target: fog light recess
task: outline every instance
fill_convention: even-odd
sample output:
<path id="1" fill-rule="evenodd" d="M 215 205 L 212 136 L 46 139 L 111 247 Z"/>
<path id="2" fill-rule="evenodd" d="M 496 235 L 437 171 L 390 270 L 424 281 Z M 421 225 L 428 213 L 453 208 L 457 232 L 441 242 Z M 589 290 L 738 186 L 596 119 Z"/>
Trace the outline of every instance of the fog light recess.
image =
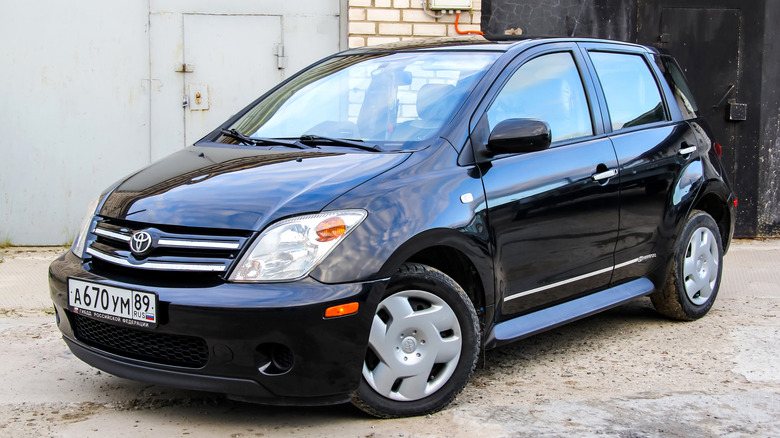
<path id="1" fill-rule="evenodd" d="M 262 374 L 270 376 L 285 374 L 294 366 L 294 356 L 291 349 L 281 344 L 273 343 L 266 343 L 258 346 L 256 350 L 256 356 L 258 371 Z"/>

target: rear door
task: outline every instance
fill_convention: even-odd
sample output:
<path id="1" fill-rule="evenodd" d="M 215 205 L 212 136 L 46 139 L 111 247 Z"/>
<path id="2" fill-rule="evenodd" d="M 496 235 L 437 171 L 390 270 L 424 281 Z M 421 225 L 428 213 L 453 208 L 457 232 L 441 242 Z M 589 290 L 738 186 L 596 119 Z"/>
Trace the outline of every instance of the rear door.
<path id="1" fill-rule="evenodd" d="M 608 173 L 617 169 L 617 160 L 611 143 L 603 133 L 599 117 L 593 109 L 595 98 L 590 87 L 584 86 L 590 79 L 582 74 L 583 58 L 574 45 L 554 44 L 521 56 L 496 83 L 498 90 L 484 112 L 475 114 L 476 126 L 472 139 L 479 138 L 479 132 L 488 132 L 503 120 L 511 118 L 532 118 L 544 120 L 551 125 L 553 145 L 546 151 L 498 156 L 482 166 L 489 225 L 495 246 L 494 260 L 497 289 L 503 298 L 500 319 L 505 319 L 607 287 L 611 278 L 618 225 L 618 181 Z"/>
<path id="2" fill-rule="evenodd" d="M 615 270 L 612 284 L 618 284 L 643 276 L 665 265 L 676 237 L 677 222 L 690 206 L 676 189 L 682 182 L 680 178 L 686 165 L 698 160 L 697 137 L 689 124 L 684 120 L 676 106 L 669 106 L 664 98 L 665 92 L 663 81 L 652 67 L 653 58 L 640 47 L 583 44 L 589 63 L 593 69 L 604 113 L 605 125 L 616 152 L 619 165 L 620 195 L 620 227 L 615 254 Z"/>

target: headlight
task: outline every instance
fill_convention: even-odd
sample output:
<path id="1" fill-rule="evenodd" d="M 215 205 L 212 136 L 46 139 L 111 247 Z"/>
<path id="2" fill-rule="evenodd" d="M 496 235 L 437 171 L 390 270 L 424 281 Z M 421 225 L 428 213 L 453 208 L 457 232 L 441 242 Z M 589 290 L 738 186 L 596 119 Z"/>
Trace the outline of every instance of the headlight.
<path id="1" fill-rule="evenodd" d="M 295 280 L 304 277 L 312 270 L 353 230 L 365 219 L 367 213 L 362 210 L 343 210 L 296 217 L 273 224 L 257 238 L 232 273 L 229 280 L 236 282 L 274 282 Z"/>
<path id="2" fill-rule="evenodd" d="M 99 200 L 100 199 L 96 199 L 89 204 L 87 211 L 83 219 L 77 235 L 71 248 L 71 250 L 77 257 L 82 258 L 88 234 L 91 230 L 89 228 L 92 223 L 93 219 Z"/>

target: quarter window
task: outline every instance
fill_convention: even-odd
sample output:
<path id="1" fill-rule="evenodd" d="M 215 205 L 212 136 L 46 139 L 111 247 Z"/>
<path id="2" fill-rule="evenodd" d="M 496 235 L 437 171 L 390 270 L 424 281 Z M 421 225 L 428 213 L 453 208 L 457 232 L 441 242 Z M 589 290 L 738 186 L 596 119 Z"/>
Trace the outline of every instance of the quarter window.
<path id="1" fill-rule="evenodd" d="M 516 71 L 503 88 L 487 112 L 490 131 L 503 120 L 514 118 L 538 119 L 545 121 L 550 125 L 553 142 L 592 135 L 593 131 L 588 104 L 580 76 L 572 55 L 568 51 L 540 56 L 527 62 Z"/>
<path id="2" fill-rule="evenodd" d="M 656 64 L 663 75 L 673 93 L 684 119 L 688 120 L 696 118 L 698 110 L 691 91 L 688 87 L 682 72 L 675 60 L 667 56 L 656 56 L 655 59 Z"/>
<path id="3" fill-rule="evenodd" d="M 613 130 L 616 130 L 661 121 L 668 120 L 658 86 L 644 58 L 639 55 L 619 53 L 591 52 L 590 57 L 593 63 L 604 93 Z"/>

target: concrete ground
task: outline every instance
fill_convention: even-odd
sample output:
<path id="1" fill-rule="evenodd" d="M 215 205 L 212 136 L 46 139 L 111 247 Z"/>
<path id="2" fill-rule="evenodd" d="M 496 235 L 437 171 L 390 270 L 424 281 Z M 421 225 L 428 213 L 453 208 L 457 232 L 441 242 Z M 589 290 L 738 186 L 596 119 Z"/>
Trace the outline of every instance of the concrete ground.
<path id="1" fill-rule="evenodd" d="M 424 417 L 395 420 L 375 420 L 348 405 L 312 408 L 267 407 L 230 401 L 220 396 L 142 384 L 108 375 L 82 363 L 67 350 L 54 324 L 48 296 L 46 273 L 48 263 L 65 249 L 35 248 L 0 248 L 0 334 L 5 348 L 0 363 L 0 437 L 239 436 L 457 437 L 492 436 L 532 437 L 583 436 L 634 437 L 780 437 L 780 241 L 737 241 L 726 256 L 721 292 L 711 312 L 701 320 L 683 324 L 656 315 L 648 299 L 641 299 L 603 313 L 487 353 L 485 367 L 479 368 L 463 393 L 444 411 Z"/>

